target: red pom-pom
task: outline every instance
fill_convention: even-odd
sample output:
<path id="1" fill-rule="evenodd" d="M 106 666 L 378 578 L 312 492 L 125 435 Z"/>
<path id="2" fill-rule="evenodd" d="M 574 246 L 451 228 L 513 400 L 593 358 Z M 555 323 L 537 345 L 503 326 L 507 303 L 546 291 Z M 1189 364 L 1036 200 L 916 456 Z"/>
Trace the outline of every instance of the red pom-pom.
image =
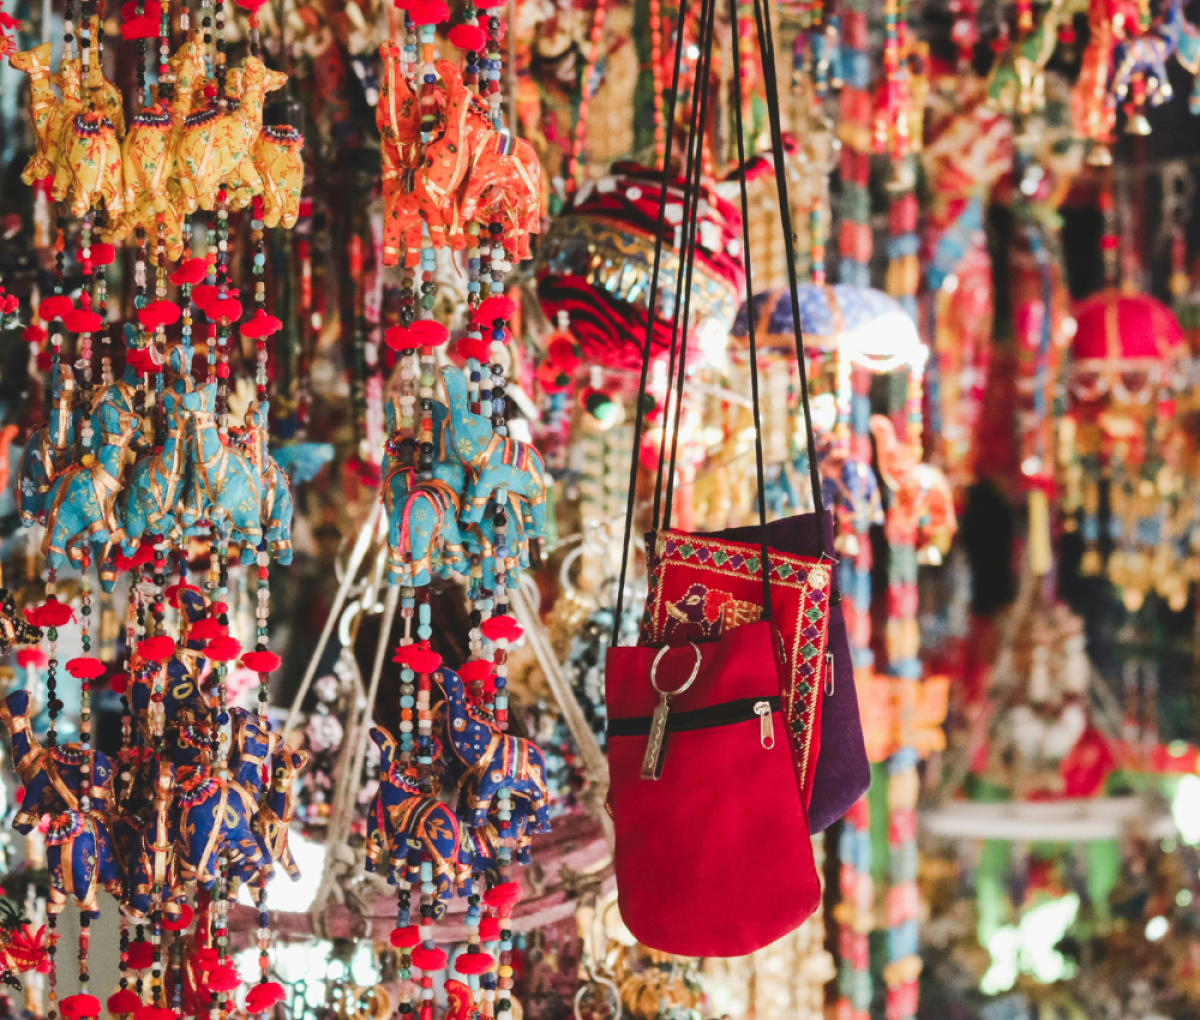
<path id="1" fill-rule="evenodd" d="M 236 322 L 241 318 L 242 312 L 241 301 L 236 297 L 231 295 L 222 300 L 218 297 L 206 302 L 203 306 L 199 306 L 207 318 L 214 321 L 224 318 L 230 322 Z"/>
<path id="2" fill-rule="evenodd" d="M 143 1005 L 135 992 L 127 988 L 118 991 L 109 997 L 106 1004 L 107 1010 L 113 1016 L 133 1013 Z"/>
<path id="3" fill-rule="evenodd" d="M 188 637 L 203 641 L 211 641 L 228 636 L 228 627 L 220 624 L 217 620 L 211 617 L 207 617 L 193 623 L 189 628 Z"/>
<path id="4" fill-rule="evenodd" d="M 28 607 L 24 610 L 27 620 L 36 627 L 60 627 L 74 620 L 73 612 L 70 606 L 52 597 L 41 605 L 32 608 Z"/>
<path id="5" fill-rule="evenodd" d="M 266 2 L 266 0 L 235 0 L 238 6 L 252 13 L 256 13 Z"/>
<path id="6" fill-rule="evenodd" d="M 447 955 L 444 950 L 436 947 L 430 948 L 423 946 L 418 946 L 413 950 L 411 957 L 413 966 L 423 971 L 432 972 L 443 969 L 447 961 Z"/>
<path id="7" fill-rule="evenodd" d="M 169 604 L 174 608 L 179 609 L 179 597 L 181 592 L 185 590 L 198 593 L 201 591 L 197 587 L 184 583 L 177 583 L 168 587 L 165 592 L 165 596 Z"/>
<path id="8" fill-rule="evenodd" d="M 209 991 L 228 992 L 235 990 L 240 986 L 241 980 L 236 968 L 230 960 L 209 968 L 204 984 Z"/>
<path id="9" fill-rule="evenodd" d="M 54 295 L 41 301 L 38 311 L 39 317 L 47 323 L 56 318 L 60 318 L 72 311 L 74 307 L 70 299 L 64 295 Z"/>
<path id="10" fill-rule="evenodd" d="M 508 320 L 516 313 L 516 303 L 510 298 L 503 295 L 492 295 L 481 303 L 475 314 L 475 320 L 489 326 L 497 319 Z"/>
<path id="11" fill-rule="evenodd" d="M 458 670 L 460 678 L 466 682 L 482 682 L 492 677 L 495 669 L 494 663 L 485 659 L 476 659 L 465 662 Z"/>
<path id="12" fill-rule="evenodd" d="M 115 247 L 111 244 L 100 242 L 93 242 L 91 246 L 91 260 L 94 265 L 103 266 L 112 264 L 115 260 Z"/>
<path id="13" fill-rule="evenodd" d="M 90 310 L 76 309 L 64 315 L 62 319 L 64 328 L 74 333 L 92 333 L 97 332 L 103 328 L 103 320 L 99 314 Z"/>
<path id="14" fill-rule="evenodd" d="M 149 969 L 153 961 L 154 946 L 150 943 L 145 941 L 139 941 L 129 944 L 127 964 L 135 970 L 144 970 Z"/>
<path id="15" fill-rule="evenodd" d="M 497 9 L 505 5 L 506 0 L 483 0 L 480 2 L 476 1 L 475 7 L 486 10 Z"/>
<path id="16" fill-rule="evenodd" d="M 148 330 L 155 330 L 158 326 L 172 325 L 180 319 L 181 310 L 176 303 L 166 300 L 154 300 L 138 311 L 139 322 Z"/>
<path id="17" fill-rule="evenodd" d="M 476 25 L 463 24 L 454 27 L 449 34 L 449 41 L 457 48 L 468 51 L 478 51 L 482 50 L 487 37 L 484 31 Z"/>
<path id="18" fill-rule="evenodd" d="M 115 559 L 115 567 L 118 572 L 130 571 L 152 560 L 154 555 L 153 547 L 144 543 L 138 547 L 133 556 L 127 558 L 124 554 L 117 552 Z"/>
<path id="19" fill-rule="evenodd" d="M 241 331 L 244 336 L 255 339 L 269 336 L 282 329 L 282 322 L 277 318 L 266 313 L 263 309 L 259 308 L 251 318 L 241 325 Z"/>
<path id="20" fill-rule="evenodd" d="M 135 371 L 141 374 L 157 374 L 162 371 L 163 360 L 162 355 L 156 346 L 152 345 L 144 348 L 136 348 L 128 349 L 126 353 L 126 365 L 133 367 Z"/>
<path id="21" fill-rule="evenodd" d="M 576 371 L 580 363 L 579 348 L 573 337 L 567 334 L 559 333 L 552 338 L 547 348 L 547 361 L 557 368 L 569 374 Z"/>
<path id="22" fill-rule="evenodd" d="M 134 1014 L 134 1020 L 178 1020 L 177 1014 L 169 1008 L 164 1006 L 159 1006 L 147 1005 L 139 1008 Z"/>
<path id="23" fill-rule="evenodd" d="M 209 970 L 219 962 L 219 953 L 215 947 L 204 947 L 195 951 L 193 955 L 196 968 L 203 973 Z"/>
<path id="24" fill-rule="evenodd" d="M 416 672 L 421 673 L 427 673 L 436 670 L 441 664 L 442 660 L 439 654 L 429 649 L 427 643 L 423 642 L 419 644 L 402 645 L 398 648 L 394 657 L 393 661 L 408 666 Z"/>
<path id="25" fill-rule="evenodd" d="M 162 927 L 167 930 L 172 931 L 180 931 L 185 929 L 191 922 L 194 916 L 194 911 L 188 904 L 182 904 L 179 908 L 179 913 L 175 915 L 165 914 L 162 921 Z"/>
<path id="26" fill-rule="evenodd" d="M 487 891 L 484 895 L 483 900 L 486 905 L 495 908 L 502 915 L 506 915 L 521 898 L 522 890 L 519 882 L 509 881 L 500 884 Z"/>
<path id="27" fill-rule="evenodd" d="M 548 359 L 539 365 L 536 372 L 537 382 L 543 392 L 552 394 L 562 392 L 569 388 L 572 382 L 572 377 Z"/>
<path id="28" fill-rule="evenodd" d="M 73 658 L 66 663 L 66 668 L 69 674 L 76 679 L 92 680 L 104 674 L 106 668 L 99 658 L 89 657 L 83 657 Z"/>
<path id="29" fill-rule="evenodd" d="M 22 669 L 44 668 L 48 663 L 48 656 L 40 649 L 35 647 L 19 648 L 16 657 L 17 665 Z"/>
<path id="30" fill-rule="evenodd" d="M 482 942 L 493 942 L 499 940 L 501 928 L 499 919 L 496 917 L 489 916 L 481 918 L 479 926 L 479 937 Z"/>
<path id="31" fill-rule="evenodd" d="M 22 332 L 22 337 L 26 342 L 33 343 L 40 343 L 47 338 L 47 332 L 43 327 L 36 325 L 29 325 L 24 328 Z"/>
<path id="32" fill-rule="evenodd" d="M 483 635 L 490 641 L 504 640 L 513 641 L 522 636 L 523 630 L 513 617 L 506 615 L 492 617 L 482 623 L 481 628 Z"/>
<path id="33" fill-rule="evenodd" d="M 247 652 L 242 658 L 242 662 L 245 667 L 259 673 L 270 673 L 278 669 L 281 664 L 281 658 L 275 653 L 267 650 Z"/>
<path id="34" fill-rule="evenodd" d="M 444 325 L 432 320 L 418 320 L 409 327 L 409 332 L 418 346 L 439 346 L 447 342 L 449 338 L 449 331 Z"/>
<path id="35" fill-rule="evenodd" d="M 480 975 L 492 969 L 495 961 L 490 954 L 483 952 L 472 953 L 464 952 L 455 959 L 455 969 L 459 974 L 468 975 Z"/>
<path id="36" fill-rule="evenodd" d="M 125 694 L 128 684 L 128 674 L 121 673 L 113 676 L 109 682 L 109 686 L 112 691 L 119 696 Z"/>
<path id="37" fill-rule="evenodd" d="M 143 640 L 138 643 L 137 650 L 138 655 L 143 659 L 150 662 L 161 662 L 171 657 L 175 650 L 175 644 L 174 639 L 166 635 L 162 635 Z"/>
<path id="38" fill-rule="evenodd" d="M 159 18 L 148 15 L 144 15 L 123 22 L 120 27 L 122 39 L 128 41 L 139 39 L 148 39 L 157 37 L 159 26 Z"/>
<path id="39" fill-rule="evenodd" d="M 207 260 L 202 257 L 193 257 L 181 263 L 170 276 L 171 282 L 177 285 L 192 284 L 199 284 L 207 274 Z"/>
<path id="40" fill-rule="evenodd" d="M 245 1002 L 245 1010 L 250 1013 L 260 1013 L 268 1011 L 271 1007 L 286 1000 L 286 994 L 281 984 L 277 982 L 267 982 L 254 985 L 247 994 Z"/>
<path id="41" fill-rule="evenodd" d="M 204 654 L 211 660 L 219 662 L 229 662 L 238 659 L 242 653 L 242 648 L 239 642 L 234 638 L 226 636 L 210 640 L 205 647 Z"/>
<path id="42" fill-rule="evenodd" d="M 390 941 L 392 946 L 396 948 L 413 948 L 417 946 L 420 940 L 419 931 L 418 927 L 414 925 L 403 928 L 398 927 L 393 929 L 390 934 Z"/>
<path id="43" fill-rule="evenodd" d="M 485 364 L 490 358 L 491 346 L 489 341 L 465 337 L 457 342 L 457 353 L 465 359 L 473 359 Z"/>
<path id="44" fill-rule="evenodd" d="M 100 1012 L 100 1003 L 98 998 L 89 994 L 75 994 L 60 1000 L 59 1007 L 61 1014 L 69 1020 L 82 1020 L 86 1017 L 98 1017 Z"/>
<path id="45" fill-rule="evenodd" d="M 435 25 L 444 23 L 450 19 L 450 12 L 447 4 L 442 0 L 412 0 L 407 4 L 406 8 L 415 25 Z"/>
<path id="46" fill-rule="evenodd" d="M 416 344 L 407 328 L 400 326 L 392 326 L 385 331 L 384 338 L 385 344 L 390 348 L 398 351 L 415 348 Z"/>

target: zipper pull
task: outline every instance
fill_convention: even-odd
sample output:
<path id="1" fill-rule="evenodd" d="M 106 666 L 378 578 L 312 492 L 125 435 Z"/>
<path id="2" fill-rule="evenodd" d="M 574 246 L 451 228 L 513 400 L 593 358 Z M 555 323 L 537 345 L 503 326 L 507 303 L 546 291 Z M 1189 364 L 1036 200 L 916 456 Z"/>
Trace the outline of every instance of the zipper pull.
<path id="1" fill-rule="evenodd" d="M 825 656 L 826 678 L 824 689 L 825 696 L 830 698 L 834 693 L 835 682 L 834 671 L 834 656 L 831 651 L 827 651 Z"/>
<path id="2" fill-rule="evenodd" d="M 764 700 L 757 702 L 754 706 L 754 711 L 760 718 L 760 741 L 764 749 L 773 749 L 775 741 L 773 732 L 772 711 L 769 701 Z"/>

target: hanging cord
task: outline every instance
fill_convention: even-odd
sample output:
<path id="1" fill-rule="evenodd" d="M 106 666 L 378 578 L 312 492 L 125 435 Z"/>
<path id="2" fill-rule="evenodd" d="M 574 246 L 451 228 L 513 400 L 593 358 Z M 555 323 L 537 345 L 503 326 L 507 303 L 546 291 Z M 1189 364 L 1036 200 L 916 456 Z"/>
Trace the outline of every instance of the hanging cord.
<path id="1" fill-rule="evenodd" d="M 728 0 L 733 52 L 733 74 L 735 120 L 743 233 L 743 256 L 744 260 L 752 409 L 755 434 L 754 438 L 757 479 L 763 587 L 763 620 L 770 620 L 772 616 L 769 575 L 765 494 L 765 476 L 763 458 L 758 381 L 758 373 L 750 248 L 749 210 L 743 131 L 743 102 L 741 82 L 741 62 L 739 50 L 739 27 L 737 11 L 737 0 Z M 814 455 L 810 445 L 810 458 Z"/>
<path id="2" fill-rule="evenodd" d="M 655 243 L 648 303 L 646 335 L 643 347 L 629 478 L 626 515 L 621 552 L 621 567 L 614 615 L 612 645 L 618 644 L 628 563 L 628 553 L 633 521 L 640 444 L 644 426 L 644 402 L 650 363 L 661 261 L 670 165 L 674 134 L 674 123 L 683 49 L 683 30 L 687 4 L 681 0 L 678 13 L 673 75 L 667 118 L 667 126 Z"/>
<path id="3" fill-rule="evenodd" d="M 785 259 L 793 311 L 793 326 L 800 380 L 800 391 L 805 423 L 806 440 L 809 457 L 809 471 L 815 512 L 817 517 L 818 547 L 822 559 L 827 557 L 825 522 L 826 513 L 816 452 L 815 434 L 811 412 L 798 292 L 798 286 L 791 216 L 788 199 L 775 64 L 775 55 L 770 19 L 766 17 L 762 0 L 753 0 L 758 34 L 761 50 L 767 111 L 772 144 L 773 158 L 785 250 Z M 840 599 L 840 593 L 834 588 L 830 599 L 835 605 Z"/>
<path id="4" fill-rule="evenodd" d="M 672 346 L 679 351 L 678 373 L 673 381 L 669 376 L 668 391 L 674 383 L 673 420 L 669 466 L 666 478 L 666 495 L 661 520 L 656 520 L 656 528 L 670 529 L 679 432 L 681 422 L 683 390 L 686 376 L 692 288 L 704 160 L 704 140 L 707 126 L 708 86 L 713 46 L 716 0 L 704 0 L 701 11 L 699 44 L 700 54 L 697 64 L 693 94 L 693 110 L 690 152 L 694 152 L 694 159 L 685 178 L 684 221 L 687 225 L 685 240 L 680 252 L 680 278 L 677 288 L 676 312 L 672 328 Z M 659 481 L 662 482 L 664 450 L 660 448 Z M 704 85 L 697 102 L 696 95 L 702 81 Z"/>

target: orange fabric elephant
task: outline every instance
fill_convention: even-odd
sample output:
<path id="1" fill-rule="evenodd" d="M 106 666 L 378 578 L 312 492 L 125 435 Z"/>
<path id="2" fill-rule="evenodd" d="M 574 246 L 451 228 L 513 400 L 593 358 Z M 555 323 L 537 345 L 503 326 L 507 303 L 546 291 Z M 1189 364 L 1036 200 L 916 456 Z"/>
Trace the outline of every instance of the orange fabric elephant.
<path id="1" fill-rule="evenodd" d="M 485 222 L 498 214 L 504 220 L 505 248 L 514 262 L 530 258 L 529 234 L 539 232 L 541 212 L 541 169 L 536 153 L 530 144 L 507 133 L 492 131 L 480 142 L 467 178 L 460 209 L 463 222 L 475 219 Z"/>

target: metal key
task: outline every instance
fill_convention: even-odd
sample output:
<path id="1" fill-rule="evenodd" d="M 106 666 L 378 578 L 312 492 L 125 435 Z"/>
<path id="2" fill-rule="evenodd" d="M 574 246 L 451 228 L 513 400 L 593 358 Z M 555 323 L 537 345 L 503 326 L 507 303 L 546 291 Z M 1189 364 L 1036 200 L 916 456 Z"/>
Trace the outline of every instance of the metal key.
<path id="1" fill-rule="evenodd" d="M 665 646 L 659 651 L 653 662 L 650 674 L 651 685 L 659 695 L 659 702 L 652 714 L 647 746 L 641 769 L 641 779 L 656 780 L 660 778 L 665 757 L 665 750 L 669 709 L 671 699 L 689 689 L 697 677 L 701 663 L 701 652 L 695 643 L 689 641 L 696 655 L 696 660 L 690 675 L 683 685 L 672 691 L 665 691 L 658 687 L 656 680 L 657 669 L 661 660 L 669 648 Z"/>

